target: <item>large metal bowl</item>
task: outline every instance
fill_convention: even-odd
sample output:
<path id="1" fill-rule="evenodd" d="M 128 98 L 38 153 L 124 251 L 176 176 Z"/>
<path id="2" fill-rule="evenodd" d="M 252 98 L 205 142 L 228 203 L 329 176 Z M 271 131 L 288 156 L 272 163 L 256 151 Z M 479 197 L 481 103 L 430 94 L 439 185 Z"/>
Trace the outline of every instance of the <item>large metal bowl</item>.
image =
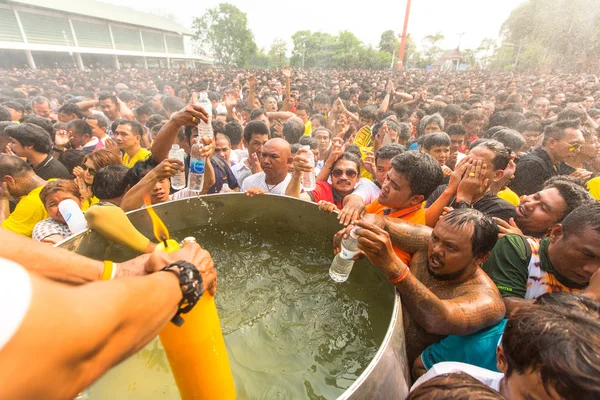
<path id="1" fill-rule="evenodd" d="M 156 212 L 172 232 L 223 223 L 269 220 L 269 229 L 279 230 L 283 233 L 288 231 L 318 233 L 323 236 L 332 237 L 341 228 L 335 216 L 318 210 L 316 204 L 288 197 L 268 194 L 250 197 L 240 193 L 229 193 L 203 196 L 164 203 L 155 207 Z M 404 331 L 402 321 L 402 308 L 399 296 L 390 283 L 389 290 L 394 292 L 395 299 L 387 333 L 376 355 L 356 381 L 341 395 L 338 399 L 404 399 L 408 393 L 410 382 L 409 367 L 406 356 Z M 116 261 L 122 261 L 138 255 L 133 251 L 109 241 L 92 231 L 87 230 L 62 242 L 58 246 L 98 260 L 110 259 Z M 127 213 L 133 225 L 146 236 L 153 237 L 151 222 L 145 209 Z"/>

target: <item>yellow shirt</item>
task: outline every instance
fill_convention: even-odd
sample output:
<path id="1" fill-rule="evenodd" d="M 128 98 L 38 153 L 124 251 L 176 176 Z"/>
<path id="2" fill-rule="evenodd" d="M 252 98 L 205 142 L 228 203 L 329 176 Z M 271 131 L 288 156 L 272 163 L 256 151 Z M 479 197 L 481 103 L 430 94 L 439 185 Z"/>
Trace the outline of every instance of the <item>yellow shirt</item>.
<path id="1" fill-rule="evenodd" d="M 17 233 L 30 237 L 32 236 L 33 229 L 37 223 L 45 219 L 50 218 L 40 198 L 39 194 L 44 186 L 40 186 L 32 191 L 21 199 L 16 206 L 15 210 L 9 216 L 2 224 L 2 227 Z"/>
<path id="2" fill-rule="evenodd" d="M 498 192 L 497 196 L 507 201 L 512 204 L 512 205 L 517 206 L 520 204 L 520 200 L 518 195 L 515 192 L 508 188 L 505 188 L 505 189 Z"/>
<path id="3" fill-rule="evenodd" d="M 99 203 L 99 199 L 95 196 L 92 196 L 90 199 L 86 200 L 82 203 L 82 208 L 81 206 L 82 211 L 87 211 L 91 206 L 96 204 Z"/>
<path id="4" fill-rule="evenodd" d="M 589 191 L 591 196 L 596 200 L 600 200 L 600 177 L 595 177 L 597 178 L 590 179 L 587 183 L 586 185 L 588 190 Z"/>
<path id="5" fill-rule="evenodd" d="M 130 159 L 128 154 L 126 152 L 123 156 L 123 165 L 124 165 L 128 168 L 132 168 L 135 163 L 139 161 L 143 161 L 150 157 L 152 152 L 145 148 L 140 148 L 136 154 Z"/>
<path id="6" fill-rule="evenodd" d="M 306 122 L 305 127 L 304 135 L 310 136 L 312 133 L 312 123 L 310 120 Z"/>

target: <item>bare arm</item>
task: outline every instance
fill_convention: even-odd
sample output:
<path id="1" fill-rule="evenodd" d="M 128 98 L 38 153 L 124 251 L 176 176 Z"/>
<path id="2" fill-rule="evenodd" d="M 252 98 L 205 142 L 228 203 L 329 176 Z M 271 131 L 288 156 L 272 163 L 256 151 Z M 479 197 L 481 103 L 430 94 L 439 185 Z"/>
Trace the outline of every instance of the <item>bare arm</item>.
<path id="1" fill-rule="evenodd" d="M 89 109 L 93 107 L 95 107 L 99 104 L 99 100 L 87 100 L 89 101 L 84 101 L 76 103 L 76 107 L 77 106 L 81 109 L 83 116 L 87 117 L 91 115 L 92 114 L 90 110 Z"/>
<path id="2" fill-rule="evenodd" d="M 534 300 L 532 299 L 528 300 L 514 297 L 503 297 L 504 304 L 506 308 L 506 318 L 509 318 L 512 313 L 519 307 L 528 307 L 534 305 Z"/>
<path id="3" fill-rule="evenodd" d="M 426 225 L 429 227 L 434 228 L 438 221 L 444 211 L 444 208 L 448 206 L 452 198 L 456 194 L 446 189 L 430 207 L 426 209 L 425 213 Z"/>
<path id="4" fill-rule="evenodd" d="M 91 384 L 110 368 L 139 350 L 153 338 L 175 313 L 181 294 L 177 277 L 170 272 L 160 272 L 152 275 L 125 280 L 93 283 L 79 287 L 69 287 L 31 275 L 32 287 L 32 300 L 26 316 L 18 330 L 3 350 L 2 365 L 0 376 L 3 382 L 3 396 L 10 398 L 74 398 L 77 393 Z M 44 354 L 43 359 L 34 363 L 22 354 Z M 41 339 L 39 332 L 52 332 Z"/>
<path id="5" fill-rule="evenodd" d="M 423 225 L 410 223 L 403 220 L 389 217 L 384 217 L 385 226 L 385 230 L 389 233 L 392 243 L 410 253 L 415 253 L 421 250 L 427 249 L 428 243 L 431 236 L 432 229 L 430 227 Z"/>
<path id="6" fill-rule="evenodd" d="M 279 111 L 277 112 L 266 112 L 267 117 L 270 119 L 280 119 L 284 121 L 290 118 L 295 116 L 295 114 L 291 112 L 287 111 Z"/>
<path id="7" fill-rule="evenodd" d="M 135 120 L 135 116 L 132 111 L 128 108 L 126 104 L 117 97 L 117 98 L 119 105 L 119 110 L 122 117 L 128 120 Z"/>
<path id="8" fill-rule="evenodd" d="M 175 142 L 179 129 L 184 126 L 195 126 L 202 120 L 206 122 L 208 121 L 208 115 L 204 109 L 201 106 L 189 104 L 184 109 L 172 114 L 170 119 L 163 126 L 159 131 L 152 145 L 152 156 L 155 161 L 159 163 L 168 158 L 168 155 L 172 145 Z"/>
<path id="9" fill-rule="evenodd" d="M 391 94 L 394 90 L 393 82 L 394 81 L 390 80 L 387 85 L 386 90 L 386 94 L 378 110 L 378 115 L 382 115 L 386 112 L 389 106 L 391 95 Z"/>
<path id="10" fill-rule="evenodd" d="M 10 213 L 10 209 L 9 198 L 10 196 L 8 191 L 6 182 L 2 182 L 0 189 L 0 224 L 9 217 Z"/>
<path id="11" fill-rule="evenodd" d="M 301 188 L 302 190 L 301 184 L 303 172 L 310 172 L 313 168 L 309 163 L 307 156 L 309 155 L 309 151 L 305 149 L 300 149 L 294 158 L 293 164 L 294 168 L 291 180 L 287 187 L 285 192 L 286 196 L 294 197 L 299 198 L 310 201 L 312 200 L 310 196 L 306 193 L 302 193 Z"/>
<path id="12" fill-rule="evenodd" d="M 257 83 L 256 78 L 254 75 L 250 75 L 248 79 L 248 83 L 250 88 L 249 93 L 247 104 L 253 109 L 255 108 L 255 97 L 256 81 Z"/>
<path id="13" fill-rule="evenodd" d="M 373 265 L 383 270 L 391 281 L 403 276 L 406 277 L 395 285 L 402 297 L 402 302 L 413 319 L 429 333 L 443 335 L 466 335 L 491 325 L 504 317 L 505 313 L 505 307 L 499 294 L 492 284 L 486 285 L 476 278 L 462 284 L 463 293 L 451 299 L 442 300 L 417 279 L 410 271 L 409 267 L 400 260 L 393 249 L 389 234 L 382 229 L 365 221 L 359 221 L 357 225 L 361 228 L 357 232 L 359 239 L 359 249 L 364 252 Z M 427 263 L 427 255 L 426 250 L 422 250 L 413 256 L 412 265 Z"/>
<path id="14" fill-rule="evenodd" d="M 207 194 L 210 189 L 216 182 L 216 180 L 213 166 L 211 161 L 209 157 L 206 160 L 204 178 L 203 187 L 200 193 L 201 194 Z M 213 151 L 214 149 L 214 144 L 213 146 Z"/>
<path id="15" fill-rule="evenodd" d="M 285 101 L 281 109 L 281 111 L 288 111 L 289 109 L 289 101 L 291 93 L 291 83 L 290 85 L 291 77 L 291 67 L 287 66 L 283 68 L 283 72 L 285 79 Z"/>

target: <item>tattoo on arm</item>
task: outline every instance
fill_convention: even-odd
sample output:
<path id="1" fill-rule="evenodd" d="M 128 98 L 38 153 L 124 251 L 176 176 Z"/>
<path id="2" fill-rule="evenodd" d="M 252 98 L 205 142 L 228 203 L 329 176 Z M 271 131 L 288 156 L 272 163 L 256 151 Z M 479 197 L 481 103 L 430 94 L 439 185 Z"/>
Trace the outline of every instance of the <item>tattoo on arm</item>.
<path id="1" fill-rule="evenodd" d="M 520 298 L 511 297 L 507 297 L 503 299 L 506 309 L 506 318 L 510 317 L 511 314 L 519 307 L 525 307 L 530 306 L 534 304 L 534 300 L 528 300 Z"/>
<path id="2" fill-rule="evenodd" d="M 442 300 L 422 283 L 411 273 L 406 279 L 396 285 L 401 295 L 402 302 L 413 319 L 424 329 L 429 333 L 441 335 L 464 335 L 472 333 L 497 322 L 505 316 L 505 307 L 498 293 L 494 293 L 492 287 L 488 289 L 479 284 L 465 284 L 469 289 L 464 291 L 462 295 L 457 296 L 450 300 Z"/>
<path id="3" fill-rule="evenodd" d="M 426 249 L 430 238 L 432 229 L 424 225 L 413 224 L 400 219 L 395 218 L 385 217 L 386 223 L 385 229 L 390 235 L 393 244 L 411 253 L 416 253 L 417 251 Z"/>

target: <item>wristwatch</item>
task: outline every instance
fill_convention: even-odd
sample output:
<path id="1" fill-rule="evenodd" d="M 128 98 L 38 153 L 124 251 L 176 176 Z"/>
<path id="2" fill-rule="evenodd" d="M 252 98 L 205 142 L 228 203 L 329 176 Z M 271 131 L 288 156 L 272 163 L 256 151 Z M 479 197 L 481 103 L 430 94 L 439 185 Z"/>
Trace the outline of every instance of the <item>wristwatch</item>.
<path id="1" fill-rule="evenodd" d="M 183 260 L 179 260 L 163 268 L 162 271 L 168 271 L 175 274 L 179 277 L 181 292 L 182 290 L 182 299 L 179 304 L 177 313 L 171 320 L 175 325 L 180 326 L 185 322 L 181 316 L 181 314 L 189 313 L 201 297 L 204 291 L 202 278 L 199 272 L 194 265 Z"/>

